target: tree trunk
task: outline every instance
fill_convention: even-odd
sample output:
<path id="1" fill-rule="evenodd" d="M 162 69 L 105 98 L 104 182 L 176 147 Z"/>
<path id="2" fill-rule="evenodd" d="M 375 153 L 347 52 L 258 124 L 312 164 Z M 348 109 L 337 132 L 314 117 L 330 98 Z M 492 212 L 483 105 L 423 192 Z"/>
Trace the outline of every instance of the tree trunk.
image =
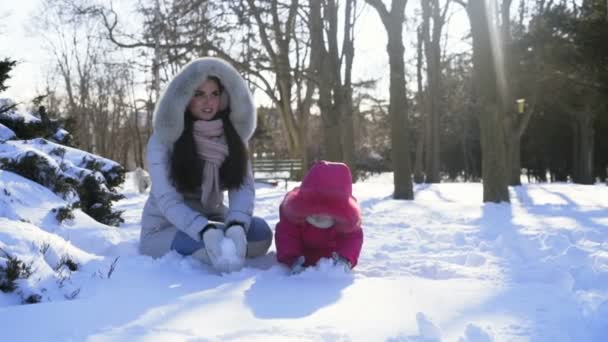
<path id="1" fill-rule="evenodd" d="M 276 1 L 271 3 L 269 10 L 272 18 L 271 29 L 269 29 L 267 24 L 260 15 L 264 9 L 257 6 L 255 0 L 247 0 L 251 13 L 256 21 L 260 36 L 261 42 L 271 62 L 273 71 L 276 78 L 276 84 L 279 94 L 278 99 L 275 95 L 270 96 L 281 115 L 282 121 L 287 137 L 288 147 L 290 155 L 294 157 L 301 158 L 306 154 L 305 147 L 300 144 L 302 140 L 298 126 L 292 106 L 292 96 L 293 80 L 291 72 L 290 53 L 290 46 L 293 36 L 293 27 L 297 12 L 298 6 L 298 0 L 293 0 L 289 3 L 288 10 L 288 18 L 283 22 L 280 21 L 280 14 L 284 8 L 279 9 Z M 271 35 L 267 32 L 271 30 Z"/>
<path id="2" fill-rule="evenodd" d="M 438 183 L 440 180 L 439 170 L 440 164 L 440 115 L 442 103 L 441 74 L 441 45 L 440 47 L 441 34 L 444 20 L 440 13 L 439 0 L 422 1 L 423 15 L 423 30 L 424 48 L 427 64 L 427 103 L 428 107 L 427 114 L 427 125 L 425 165 L 426 183 Z M 430 27 L 431 19 L 433 24 L 432 31 Z"/>
<path id="3" fill-rule="evenodd" d="M 344 9 L 345 16 L 344 27 L 344 39 L 342 43 L 342 57 L 338 47 L 338 5 L 334 0 L 319 1 L 319 0 L 310 1 L 311 41 L 311 50 L 319 54 L 317 72 L 316 77 L 318 81 L 319 93 L 319 105 L 321 112 L 323 127 L 325 154 L 326 159 L 345 162 L 355 172 L 352 106 L 352 91 L 351 78 L 354 55 L 354 48 L 352 31 L 354 26 L 353 15 L 353 0 L 348 0 Z M 344 82 L 342 81 L 341 72 L 344 65 Z M 327 25 L 323 31 L 323 21 Z M 321 15 L 321 8 L 323 8 L 323 19 Z"/>
<path id="4" fill-rule="evenodd" d="M 344 89 L 342 96 L 343 97 L 342 104 L 341 136 L 342 161 L 348 165 L 352 172 L 353 182 L 357 179 L 356 165 L 355 163 L 354 128 L 352 97 L 352 91 L 348 89 Z"/>
<path id="5" fill-rule="evenodd" d="M 402 36 L 402 21 L 399 21 L 397 26 L 396 23 L 389 31 L 389 41 L 387 49 L 389 54 L 390 74 L 390 93 L 389 116 L 391 119 L 391 130 L 392 152 L 394 175 L 394 185 L 395 189 L 394 194 L 394 199 L 413 199 L 413 191 L 411 177 L 409 138 L 407 123 L 408 108 L 405 78 L 404 51 Z M 397 18 L 393 18 L 393 23 Z"/>
<path id="6" fill-rule="evenodd" d="M 150 102 L 155 104 L 160 99 L 160 77 L 161 51 L 160 45 L 161 33 L 161 13 L 159 0 L 155 0 L 154 21 L 154 39 L 153 58 L 151 67 L 152 79 L 151 89 L 153 98 L 154 99 Z M 146 123 L 147 133 L 149 137 L 152 134 L 153 126 L 153 110 L 148 110 L 147 114 Z"/>
<path id="7" fill-rule="evenodd" d="M 505 140 L 502 107 L 499 96 L 497 72 L 494 67 L 494 55 L 490 39 L 489 24 L 494 22 L 485 15 L 491 12 L 487 11 L 485 0 L 468 0 L 467 11 L 471 25 L 473 41 L 474 84 L 477 103 L 477 112 L 479 119 L 480 127 L 482 158 L 483 202 L 509 202 L 509 194 L 507 182 Z"/>
<path id="8" fill-rule="evenodd" d="M 353 107 L 352 88 L 352 70 L 355 51 L 354 50 L 354 22 L 355 18 L 354 7 L 354 0 L 347 0 L 344 12 L 345 19 L 344 26 L 343 54 L 345 62 L 344 83 L 340 86 L 341 90 L 342 118 L 341 132 L 342 142 L 343 161 L 349 166 L 352 172 L 353 182 L 357 180 L 357 170 L 355 162 L 355 153 Z"/>
<path id="9" fill-rule="evenodd" d="M 509 202 L 509 195 L 507 181 L 505 141 L 502 127 L 500 117 L 502 113 L 499 105 L 489 103 L 482 107 L 479 116 L 481 135 L 482 164 L 483 194 L 483 202 Z"/>
<path id="10" fill-rule="evenodd" d="M 331 101 L 331 89 L 327 86 L 319 86 L 319 105 L 321 112 L 323 127 L 324 143 L 325 151 L 324 158 L 325 158 L 331 161 L 342 161 L 341 137 L 340 118 L 340 113 L 336 110 L 334 108 Z M 322 84 L 326 81 L 321 80 Z M 324 92 L 324 96 L 320 94 Z"/>
<path id="11" fill-rule="evenodd" d="M 136 101 L 133 101 L 132 106 L 131 119 L 130 119 L 132 127 L 130 129 L 131 133 L 135 132 L 135 138 L 130 146 L 133 152 L 133 158 L 135 163 L 135 167 L 145 168 L 144 160 L 143 156 L 144 152 L 144 141 L 141 130 L 139 116 L 139 112 Z M 131 91 L 133 91 L 132 84 L 131 86 Z"/>
<path id="12" fill-rule="evenodd" d="M 307 171 L 311 162 L 308 155 L 306 147 L 309 145 L 308 137 L 309 121 L 308 119 L 310 115 L 309 110 L 310 106 L 303 105 L 302 109 L 304 112 L 300 113 L 301 117 L 299 124 L 299 135 L 301 150 L 300 158 L 302 161 L 302 173 L 304 174 L 297 175 L 297 179 L 302 179 L 303 176 Z"/>
<path id="13" fill-rule="evenodd" d="M 339 126 L 339 119 L 340 113 L 334 110 L 332 95 L 332 89 L 335 82 L 336 73 L 329 53 L 326 47 L 321 7 L 326 4 L 318 0 L 310 0 L 310 23 L 311 45 L 311 58 L 315 58 L 316 65 L 314 67 L 319 94 L 318 105 L 320 109 L 323 129 L 323 158 L 332 161 L 340 161 L 342 157 L 341 148 L 341 134 Z"/>
<path id="14" fill-rule="evenodd" d="M 573 178 L 574 183 L 583 184 L 594 184 L 593 169 L 594 137 L 593 116 L 587 109 L 586 112 L 578 113 L 573 121 L 574 133 L 573 166 L 574 167 Z"/>
<path id="15" fill-rule="evenodd" d="M 507 155 L 508 177 L 508 184 L 512 186 L 517 186 L 521 185 L 521 136 L 517 135 L 513 135 L 509 137 L 507 145 Z"/>
<path id="16" fill-rule="evenodd" d="M 464 181 L 467 182 L 474 177 L 471 176 L 473 174 L 471 165 L 470 160 L 472 159 L 470 155 L 470 149 L 467 143 L 467 126 L 465 125 L 462 131 L 462 135 L 460 137 L 462 152 L 462 156 L 464 168 Z"/>
<path id="17" fill-rule="evenodd" d="M 391 12 L 388 12 L 381 0 L 367 0 L 378 12 L 387 32 L 388 38 L 387 52 L 389 56 L 390 72 L 390 91 L 389 114 L 391 126 L 391 152 L 394 175 L 394 191 L 393 198 L 398 199 L 413 199 L 414 195 L 411 177 L 409 138 L 407 123 L 408 106 L 406 89 L 404 55 L 404 49 L 402 33 L 405 16 L 405 7 L 408 0 L 392 0 Z"/>
<path id="18" fill-rule="evenodd" d="M 506 151 L 507 175 L 508 185 L 515 186 L 521 185 L 521 138 L 528 124 L 531 114 L 531 110 L 524 113 L 518 113 L 514 110 L 515 106 L 515 100 L 512 90 L 513 84 L 511 75 L 517 72 L 517 66 L 512 57 L 512 40 L 510 16 L 510 11 L 512 0 L 503 0 L 501 7 L 501 33 L 505 72 L 505 84 L 503 104 L 503 109 L 505 117 L 504 123 L 506 140 Z M 532 96 L 535 100 L 538 88 Z M 530 105 L 530 99 L 528 99 L 529 104 L 528 107 L 534 107 Z"/>
<path id="19" fill-rule="evenodd" d="M 422 83 L 423 51 L 423 29 L 420 27 L 417 34 L 417 86 L 418 110 L 422 119 L 417 131 L 418 133 L 418 138 L 416 142 L 415 159 L 413 173 L 413 179 L 416 184 L 420 184 L 424 182 L 425 179 L 423 171 L 423 166 L 424 151 L 427 123 L 426 117 L 427 115 L 426 97 Z"/>

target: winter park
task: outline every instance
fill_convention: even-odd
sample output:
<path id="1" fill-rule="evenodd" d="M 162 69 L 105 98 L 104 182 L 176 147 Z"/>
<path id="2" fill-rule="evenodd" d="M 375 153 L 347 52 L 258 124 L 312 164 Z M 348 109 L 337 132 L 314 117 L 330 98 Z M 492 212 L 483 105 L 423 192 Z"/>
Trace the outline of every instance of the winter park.
<path id="1" fill-rule="evenodd" d="M 349 0 L 147 1 L 26 0 L 0 9 L 0 190 L 0 341 L 449 341 L 466 342 L 533 341 L 604 341 L 608 339 L 608 50 L 608 2 L 601 0 Z"/>

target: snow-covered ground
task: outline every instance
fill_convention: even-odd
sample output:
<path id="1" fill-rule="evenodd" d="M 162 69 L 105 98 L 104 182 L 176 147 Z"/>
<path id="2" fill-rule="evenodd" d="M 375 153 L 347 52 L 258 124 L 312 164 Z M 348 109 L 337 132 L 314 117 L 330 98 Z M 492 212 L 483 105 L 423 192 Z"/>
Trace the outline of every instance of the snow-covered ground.
<path id="1" fill-rule="evenodd" d="M 310 341 L 605 341 L 608 337 L 608 187 L 604 185 L 532 184 L 511 188 L 511 204 L 482 204 L 482 184 L 448 183 L 415 187 L 416 201 L 396 201 L 391 198 L 392 175 L 377 175 L 353 187 L 362 208 L 365 239 L 358 267 L 350 275 L 325 263 L 290 277 L 286 268 L 276 263 L 273 245 L 268 255 L 249 261 L 242 271 L 221 276 L 192 258 L 173 253 L 157 260 L 136 254 L 141 214 L 146 195 L 139 195 L 129 178 L 122 189 L 126 197 L 117 204 L 126 221 L 119 229 L 98 224 L 77 210 L 74 219 L 58 223 L 48 210 L 66 203 L 44 188 L 11 173 L 0 171 L 0 249 L 31 263 L 36 272 L 28 279 L 19 281 L 21 295 L 0 293 L 0 340 L 5 341 L 179 341 L 187 340 Z M 278 219 L 278 206 L 285 193 L 284 187 L 258 186 L 255 212 L 274 226 Z M 66 254 L 81 266 L 75 271 L 56 266 Z M 42 304 L 20 305 L 21 298 L 31 293 L 41 294 Z"/>

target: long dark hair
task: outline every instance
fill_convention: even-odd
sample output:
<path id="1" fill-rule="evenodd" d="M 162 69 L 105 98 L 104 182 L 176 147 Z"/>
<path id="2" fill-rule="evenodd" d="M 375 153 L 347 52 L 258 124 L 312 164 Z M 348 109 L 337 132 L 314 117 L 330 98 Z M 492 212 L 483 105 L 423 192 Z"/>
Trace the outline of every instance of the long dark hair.
<path id="1" fill-rule="evenodd" d="M 194 192 L 199 191 L 202 181 L 202 170 L 205 162 L 198 157 L 193 132 L 193 128 L 194 118 L 187 109 L 184 114 L 184 129 L 181 135 L 174 144 L 171 159 L 170 177 L 179 192 Z M 243 184 L 247 171 L 248 154 L 246 146 L 238 134 L 230 119 L 230 106 L 217 113 L 213 120 L 220 119 L 223 121 L 224 134 L 228 145 L 228 155 L 222 164 L 219 171 L 221 188 L 235 189 L 239 187 Z M 208 77 L 217 83 L 221 92 L 225 91 L 223 86 L 218 78 L 214 77 Z"/>

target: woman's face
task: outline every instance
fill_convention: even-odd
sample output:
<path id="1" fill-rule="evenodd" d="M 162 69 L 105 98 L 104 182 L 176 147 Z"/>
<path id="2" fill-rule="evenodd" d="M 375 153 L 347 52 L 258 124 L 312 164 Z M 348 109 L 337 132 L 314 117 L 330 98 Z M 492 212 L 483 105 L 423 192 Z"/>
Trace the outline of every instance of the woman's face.
<path id="1" fill-rule="evenodd" d="M 221 92 L 216 81 L 207 79 L 196 90 L 187 107 L 195 120 L 210 120 L 214 118 L 219 109 Z"/>

